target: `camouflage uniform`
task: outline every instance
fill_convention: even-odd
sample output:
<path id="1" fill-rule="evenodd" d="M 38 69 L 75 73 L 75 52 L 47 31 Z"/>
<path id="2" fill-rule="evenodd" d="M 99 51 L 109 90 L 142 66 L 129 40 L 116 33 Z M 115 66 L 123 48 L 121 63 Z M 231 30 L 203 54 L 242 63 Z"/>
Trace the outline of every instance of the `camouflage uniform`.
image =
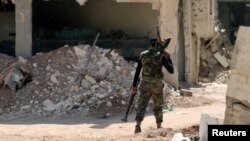
<path id="1" fill-rule="evenodd" d="M 154 104 L 153 109 L 153 110 L 156 120 L 157 123 L 161 123 L 163 120 L 162 106 L 163 104 L 163 89 L 164 85 L 162 82 L 163 75 L 162 70 L 162 61 L 163 54 L 159 52 L 155 49 L 151 49 L 141 53 L 140 59 L 142 64 L 142 80 L 139 89 L 141 93 L 139 99 L 139 103 L 136 116 L 136 121 L 142 121 L 144 117 L 146 110 L 148 104 L 151 97 L 152 96 Z"/>

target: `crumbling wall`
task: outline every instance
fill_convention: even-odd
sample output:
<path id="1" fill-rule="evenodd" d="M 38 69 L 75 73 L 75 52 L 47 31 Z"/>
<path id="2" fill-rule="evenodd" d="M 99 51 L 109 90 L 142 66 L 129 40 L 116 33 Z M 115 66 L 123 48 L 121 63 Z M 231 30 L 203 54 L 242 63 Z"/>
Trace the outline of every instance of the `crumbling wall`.
<path id="1" fill-rule="evenodd" d="M 249 39 L 250 31 L 250 27 L 245 27 L 241 26 L 239 29 L 238 36 L 236 40 L 235 48 L 233 52 L 232 60 L 231 65 L 231 72 L 230 79 L 229 79 L 227 92 L 226 99 L 226 103 L 227 107 L 226 107 L 224 124 L 250 124 L 250 100 L 249 89 L 250 83 L 249 79 L 250 75 L 250 68 L 249 64 L 250 60 L 249 56 L 250 48 L 249 49 L 250 43 Z"/>
<path id="2" fill-rule="evenodd" d="M 177 51 L 179 47 L 178 39 L 179 27 L 178 8 L 179 10 L 179 0 L 161 0 L 160 17 L 159 16 L 161 34 L 163 39 L 171 37 L 171 41 L 168 48 L 167 49 L 170 53 L 171 57 L 173 61 L 175 71 L 174 74 L 170 74 L 166 71 L 163 72 L 167 75 L 165 75 L 165 79 L 176 88 L 178 88 L 179 84 L 178 75 L 178 71 L 177 67 L 178 61 Z"/>

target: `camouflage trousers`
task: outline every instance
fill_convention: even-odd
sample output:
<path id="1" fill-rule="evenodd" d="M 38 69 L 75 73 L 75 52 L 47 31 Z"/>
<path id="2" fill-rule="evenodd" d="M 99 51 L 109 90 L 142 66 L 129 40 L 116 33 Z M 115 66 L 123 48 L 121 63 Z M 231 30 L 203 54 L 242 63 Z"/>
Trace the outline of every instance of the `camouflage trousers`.
<path id="1" fill-rule="evenodd" d="M 162 111 L 163 101 L 163 91 L 164 85 L 161 81 L 161 79 L 143 79 L 141 83 L 139 88 L 140 92 L 140 94 L 136 117 L 135 120 L 140 122 L 143 121 L 145 114 L 147 106 L 151 97 L 153 98 L 153 104 L 154 102 L 153 109 L 154 115 L 156 119 L 156 123 L 160 123 L 163 122 L 163 115 Z"/>

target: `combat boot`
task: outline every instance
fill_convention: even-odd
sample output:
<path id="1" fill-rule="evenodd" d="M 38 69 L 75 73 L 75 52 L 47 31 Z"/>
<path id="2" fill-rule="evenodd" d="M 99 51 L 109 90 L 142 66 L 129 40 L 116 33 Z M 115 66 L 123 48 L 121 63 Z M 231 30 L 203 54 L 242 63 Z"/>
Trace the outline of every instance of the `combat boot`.
<path id="1" fill-rule="evenodd" d="M 136 125 L 135 128 L 135 134 L 140 133 L 141 132 L 141 128 L 140 125 Z"/>
<path id="2" fill-rule="evenodd" d="M 162 128 L 161 125 L 161 123 L 157 123 L 157 128 L 159 128 L 157 129 Z"/>

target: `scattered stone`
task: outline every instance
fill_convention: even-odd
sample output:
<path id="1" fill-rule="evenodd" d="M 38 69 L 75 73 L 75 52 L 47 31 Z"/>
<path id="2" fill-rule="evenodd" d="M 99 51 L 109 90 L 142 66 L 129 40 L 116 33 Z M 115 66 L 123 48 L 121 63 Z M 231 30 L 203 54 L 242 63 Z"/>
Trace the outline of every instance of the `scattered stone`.
<path id="1" fill-rule="evenodd" d="M 60 83 L 57 81 L 57 79 L 55 75 L 51 75 L 51 79 L 50 77 L 51 82 L 52 82 L 56 84 Z"/>
<path id="2" fill-rule="evenodd" d="M 20 107 L 21 110 L 25 110 L 30 109 L 31 106 L 29 105 L 24 106 Z"/>
<path id="3" fill-rule="evenodd" d="M 186 137 L 184 137 L 182 133 L 176 133 L 172 139 L 171 141 L 190 141 L 190 138 Z"/>
<path id="4" fill-rule="evenodd" d="M 33 63 L 33 67 L 36 68 L 37 68 L 37 63 Z"/>
<path id="5" fill-rule="evenodd" d="M 18 56 L 18 62 L 22 63 L 26 63 L 28 61 L 21 56 Z"/>
<path id="6" fill-rule="evenodd" d="M 112 103 L 110 102 L 108 102 L 106 103 L 107 107 L 111 107 L 112 105 Z"/>
<path id="7" fill-rule="evenodd" d="M 84 79 L 82 79 L 81 84 L 81 86 L 85 89 L 89 89 L 91 85 L 92 84 L 88 81 Z"/>
<path id="8" fill-rule="evenodd" d="M 86 51 L 81 49 L 77 47 L 74 47 L 75 52 L 78 57 L 83 58 L 85 57 L 86 53 Z"/>
<path id="9" fill-rule="evenodd" d="M 92 83 L 90 84 L 94 84 L 92 85 L 96 84 L 96 80 L 92 77 L 88 75 L 85 75 L 85 79 L 90 82 Z"/>
<path id="10" fill-rule="evenodd" d="M 42 103 L 44 107 L 43 110 L 48 111 L 52 111 L 56 110 L 56 105 L 50 100 L 48 99 L 46 100 Z"/>

